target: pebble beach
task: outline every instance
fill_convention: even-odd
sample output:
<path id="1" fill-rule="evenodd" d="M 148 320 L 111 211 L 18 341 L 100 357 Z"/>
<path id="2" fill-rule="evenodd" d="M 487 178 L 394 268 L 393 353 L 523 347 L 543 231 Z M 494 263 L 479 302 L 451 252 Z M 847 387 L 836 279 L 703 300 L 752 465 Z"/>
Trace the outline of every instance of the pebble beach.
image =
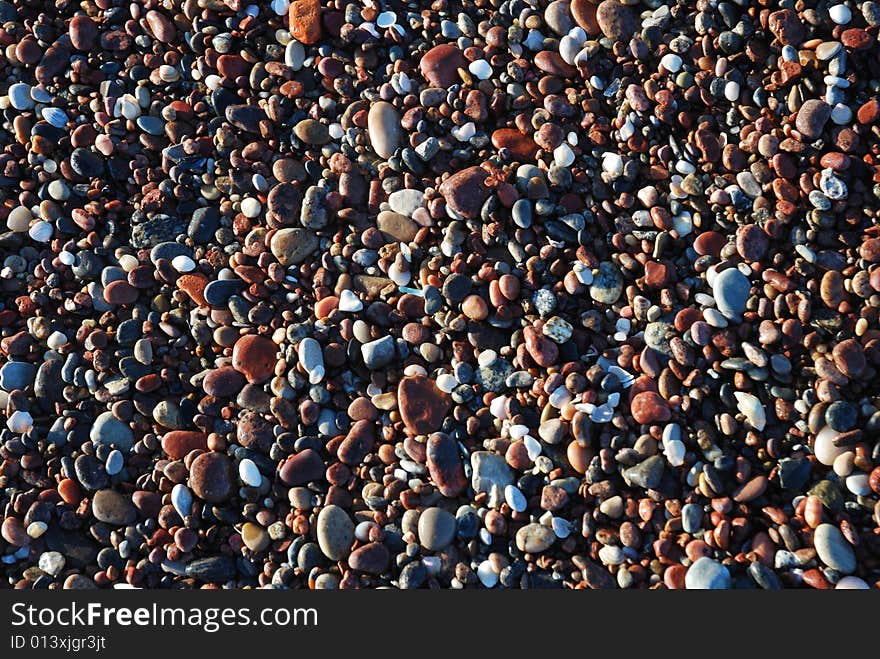
<path id="1" fill-rule="evenodd" d="M 877 589 L 880 578 L 880 2 L 844 0 L 433 0 L 142 0 L 0 1 L 0 587 L 20 589 Z"/>

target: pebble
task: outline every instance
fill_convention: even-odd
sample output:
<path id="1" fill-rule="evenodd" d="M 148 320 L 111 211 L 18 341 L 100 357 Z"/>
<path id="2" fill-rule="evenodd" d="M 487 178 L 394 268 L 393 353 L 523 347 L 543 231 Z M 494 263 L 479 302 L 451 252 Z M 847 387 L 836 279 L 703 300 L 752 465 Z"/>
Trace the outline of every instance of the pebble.
<path id="1" fill-rule="evenodd" d="M 351 551 L 355 533 L 354 524 L 346 512 L 338 506 L 330 505 L 323 508 L 318 515 L 316 527 L 317 540 L 323 554 L 331 560 L 336 561 L 345 559 Z"/>
<path id="2" fill-rule="evenodd" d="M 732 581 L 728 568 L 709 557 L 704 556 L 699 558 L 689 567 L 685 576 L 685 587 L 689 590 L 724 590 L 732 588 Z"/>
<path id="3" fill-rule="evenodd" d="M 855 554 L 852 548 L 838 528 L 830 524 L 825 523 L 818 526 L 814 534 L 814 542 L 816 551 L 820 560 L 828 566 L 844 574 L 849 574 L 855 571 L 857 566 Z"/>

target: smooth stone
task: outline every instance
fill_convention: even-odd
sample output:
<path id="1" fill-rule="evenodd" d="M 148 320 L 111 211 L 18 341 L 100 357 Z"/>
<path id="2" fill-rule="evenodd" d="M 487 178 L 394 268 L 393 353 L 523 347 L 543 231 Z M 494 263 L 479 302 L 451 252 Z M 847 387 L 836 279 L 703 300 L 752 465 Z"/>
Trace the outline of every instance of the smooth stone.
<path id="1" fill-rule="evenodd" d="M 369 111 L 367 121 L 369 138 L 373 149 L 380 158 L 387 159 L 391 157 L 400 145 L 402 135 L 399 114 L 394 106 L 385 101 L 378 101 L 372 105 Z"/>
<path id="2" fill-rule="evenodd" d="M 316 525 L 316 535 L 319 546 L 324 555 L 331 560 L 338 561 L 345 559 L 350 553 L 355 534 L 354 523 L 344 509 L 336 505 L 328 505 L 322 509 L 318 515 Z"/>
<path id="3" fill-rule="evenodd" d="M 850 574 L 856 570 L 857 564 L 854 550 L 837 527 L 831 524 L 823 523 L 816 528 L 814 535 L 814 545 L 819 558 L 826 565 L 844 574 Z"/>
<path id="4" fill-rule="evenodd" d="M 456 528 L 456 519 L 450 512 L 437 507 L 431 507 L 426 509 L 420 514 L 418 524 L 418 536 L 421 545 L 430 551 L 440 551 L 452 542 L 455 536 Z"/>
<path id="5" fill-rule="evenodd" d="M 685 576 L 685 587 L 690 590 L 719 589 L 730 589 L 732 585 L 731 577 L 727 567 L 709 557 L 703 556 L 695 561 L 689 568 Z"/>
<path id="6" fill-rule="evenodd" d="M 35 365 L 29 362 L 20 362 L 12 361 L 4 364 L 0 369 L 0 388 L 7 392 L 19 389 L 24 389 L 33 384 L 37 369 Z"/>
<path id="7" fill-rule="evenodd" d="M 551 547 L 556 540 L 556 536 L 553 530 L 541 524 L 535 523 L 530 523 L 520 528 L 515 535 L 515 540 L 516 546 L 520 551 L 532 554 L 537 554 L 545 551 Z"/>
<path id="8" fill-rule="evenodd" d="M 394 339 L 390 336 L 386 336 L 366 343 L 361 346 L 361 352 L 365 365 L 371 370 L 377 370 L 387 365 L 394 359 L 395 353 L 395 344 Z"/>
<path id="9" fill-rule="evenodd" d="M 189 484 L 195 495 L 207 502 L 216 503 L 225 501 L 231 493 L 233 487 L 232 468 L 229 458 L 224 454 L 216 452 L 208 452 L 200 455 L 193 461 L 190 467 Z"/>
<path id="10" fill-rule="evenodd" d="M 127 424 L 115 418 L 112 412 L 107 411 L 100 414 L 95 421 L 90 432 L 90 438 L 93 443 L 98 444 L 112 445 L 123 451 L 127 451 L 131 449 L 134 443 L 134 434 Z"/>
<path id="11" fill-rule="evenodd" d="M 712 285 L 712 291 L 718 310 L 727 318 L 736 322 L 741 321 L 741 315 L 745 309 L 751 286 L 749 279 L 736 268 L 732 267 L 727 269 L 716 275 Z"/>
<path id="12" fill-rule="evenodd" d="M 92 500 L 92 513 L 99 521 L 118 526 L 132 524 L 136 518 L 136 511 L 129 498 L 114 490 L 104 489 L 96 492 Z"/>
<path id="13" fill-rule="evenodd" d="M 262 476 L 257 466 L 254 461 L 247 458 L 241 460 L 238 471 L 239 477 L 243 484 L 250 487 L 259 487 L 262 482 Z"/>
<path id="14" fill-rule="evenodd" d="M 318 248 L 318 238 L 309 230 L 302 228 L 285 228 L 277 231 L 273 236 L 270 242 L 270 248 L 273 254 L 283 266 L 300 264 Z"/>

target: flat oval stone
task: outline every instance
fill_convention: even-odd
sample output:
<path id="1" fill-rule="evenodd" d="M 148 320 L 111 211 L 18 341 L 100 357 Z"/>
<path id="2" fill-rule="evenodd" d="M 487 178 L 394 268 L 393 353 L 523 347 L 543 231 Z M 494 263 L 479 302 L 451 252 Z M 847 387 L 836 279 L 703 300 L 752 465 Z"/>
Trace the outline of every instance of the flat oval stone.
<path id="1" fill-rule="evenodd" d="M 115 417 L 112 412 L 107 411 L 100 414 L 96 419 L 90 431 L 90 438 L 93 443 L 100 444 L 113 445 L 123 451 L 129 450 L 134 445 L 134 435 L 129 426 Z"/>
<path id="2" fill-rule="evenodd" d="M 383 544 L 376 542 L 371 542 L 357 549 L 349 556 L 348 563 L 352 570 L 378 575 L 382 574 L 388 566 L 390 558 L 390 552 Z"/>
<path id="3" fill-rule="evenodd" d="M 217 503 L 225 501 L 231 495 L 233 484 L 232 467 L 229 459 L 226 455 L 216 452 L 209 452 L 198 456 L 192 463 L 190 467 L 189 484 L 194 493 L 206 502 Z"/>
<path id="4" fill-rule="evenodd" d="M 380 158 L 387 159 L 391 157 L 400 145 L 401 139 L 401 133 L 400 116 L 394 106 L 385 101 L 378 101 L 371 106 L 367 118 L 368 133 L 372 147 Z"/>
<path id="5" fill-rule="evenodd" d="M 749 279 L 736 268 L 728 268 L 717 275 L 712 284 L 712 289 L 718 310 L 727 318 L 738 322 L 746 306 L 751 286 Z"/>
<path id="6" fill-rule="evenodd" d="M 206 394 L 222 398 L 233 398 L 239 393 L 246 382 L 244 375 L 231 366 L 223 366 L 209 372 L 202 381 L 202 385 Z"/>
<path id="7" fill-rule="evenodd" d="M 343 560 L 349 555 L 354 538 L 354 523 L 344 509 L 336 505 L 328 505 L 322 509 L 318 515 L 316 526 L 316 534 L 319 546 L 326 557 L 334 561 Z"/>
<path id="8" fill-rule="evenodd" d="M 92 500 L 92 514 L 99 521 L 118 526 L 132 524 L 136 518 L 136 511 L 129 498 L 114 490 L 104 489 L 96 492 Z"/>
<path id="9" fill-rule="evenodd" d="M 509 128 L 502 128 L 494 131 L 491 138 L 493 146 L 498 149 L 506 149 L 511 155 L 514 160 L 529 162 L 533 161 L 537 152 L 538 147 L 532 138 L 522 133 L 518 130 Z"/>
<path id="10" fill-rule="evenodd" d="M 430 551 L 440 551 L 452 542 L 455 536 L 456 528 L 456 519 L 451 513 L 438 507 L 431 507 L 424 510 L 419 516 L 418 529 L 418 536 L 421 545 Z"/>
<path id="11" fill-rule="evenodd" d="M 426 449 L 427 457 L 427 466 L 431 477 L 441 494 L 446 497 L 455 497 L 464 490 L 467 485 L 467 480 L 465 475 L 462 461 L 455 441 L 447 435 L 440 433 L 434 433 L 428 441 Z"/>
<path id="12" fill-rule="evenodd" d="M 831 115 L 832 107 L 820 99 L 809 99 L 803 103 L 799 110 L 795 122 L 795 126 L 800 133 L 809 140 L 814 140 L 821 136 L 824 127 Z"/>
<path id="13" fill-rule="evenodd" d="M 814 534 L 814 543 L 819 559 L 826 565 L 844 574 L 849 574 L 855 571 L 857 566 L 855 554 L 852 547 L 846 540 L 838 528 L 832 524 L 824 523 L 817 527 Z"/>
<path id="14" fill-rule="evenodd" d="M 345 438 L 338 448 L 337 453 L 338 458 L 345 464 L 352 466 L 360 464 L 363 460 L 373 449 L 375 442 L 376 434 L 375 425 L 372 421 L 362 420 L 353 424 Z"/>
<path id="15" fill-rule="evenodd" d="M 295 486 L 304 485 L 312 481 L 322 479 L 325 469 L 324 461 L 314 449 L 304 449 L 304 450 L 288 458 L 281 467 L 279 471 L 279 476 L 284 483 L 289 486 Z"/>
<path id="16" fill-rule="evenodd" d="M 175 460 L 181 459 L 194 450 L 207 450 L 207 437 L 203 432 L 182 430 L 174 430 L 165 434 L 162 439 L 161 444 L 163 450 L 170 459 Z"/>

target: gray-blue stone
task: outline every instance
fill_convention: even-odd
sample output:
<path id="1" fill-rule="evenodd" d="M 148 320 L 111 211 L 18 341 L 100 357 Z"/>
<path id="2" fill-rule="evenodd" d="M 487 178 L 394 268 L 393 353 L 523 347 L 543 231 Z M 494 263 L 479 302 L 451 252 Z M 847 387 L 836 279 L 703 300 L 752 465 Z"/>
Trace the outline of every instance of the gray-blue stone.
<path id="1" fill-rule="evenodd" d="M 741 315 L 745 309 L 751 286 L 749 279 L 734 267 L 727 269 L 716 275 L 712 287 L 718 310 L 727 318 L 736 321 L 741 320 Z"/>
<path id="2" fill-rule="evenodd" d="M 32 384 L 37 370 L 34 364 L 27 362 L 13 362 L 5 363 L 0 370 L 0 387 L 5 391 L 11 391 L 17 389 L 23 389 Z"/>

